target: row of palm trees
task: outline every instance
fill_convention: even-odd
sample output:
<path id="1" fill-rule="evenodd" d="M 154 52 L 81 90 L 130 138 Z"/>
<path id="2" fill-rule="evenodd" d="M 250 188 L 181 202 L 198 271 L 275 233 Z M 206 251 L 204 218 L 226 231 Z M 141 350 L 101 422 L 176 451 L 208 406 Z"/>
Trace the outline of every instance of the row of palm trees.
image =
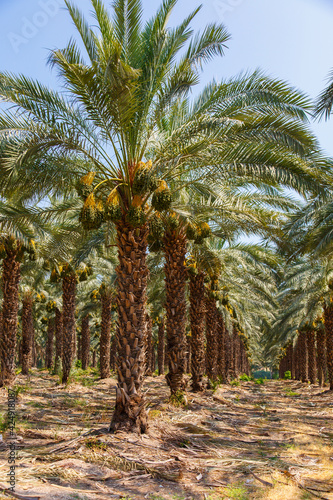
<path id="1" fill-rule="evenodd" d="M 117 247 L 116 285 L 117 291 L 117 374 L 116 405 L 110 428 L 145 432 L 147 425 L 146 404 L 142 389 L 145 370 L 145 341 L 147 326 L 147 294 L 152 272 L 147 264 L 147 254 L 157 253 L 156 266 L 164 267 L 168 372 L 167 381 L 173 396 L 185 391 L 186 276 L 191 271 L 191 295 L 198 304 L 191 311 L 194 358 L 193 387 L 202 388 L 203 362 L 202 336 L 204 311 L 207 319 L 207 373 L 213 380 L 222 361 L 216 361 L 216 325 L 223 331 L 221 319 L 217 319 L 216 300 L 221 314 L 226 311 L 237 329 L 257 337 L 274 319 L 272 293 L 276 287 L 273 252 L 263 249 L 248 249 L 231 245 L 243 234 L 256 234 L 281 244 L 281 225 L 300 205 L 284 188 L 289 188 L 303 196 L 323 200 L 329 198 L 331 162 L 323 156 L 307 122 L 313 105 L 306 96 L 282 81 L 269 78 L 259 71 L 208 84 L 195 98 L 190 98 L 205 63 L 223 55 L 229 36 L 223 25 L 209 24 L 201 33 L 195 34 L 189 25 L 200 9 L 195 10 L 176 27 L 168 27 L 168 19 L 177 0 L 164 0 L 151 20 L 143 22 L 141 0 L 115 0 L 110 14 L 100 0 L 91 0 L 94 18 L 93 28 L 75 5 L 66 0 L 66 5 L 81 43 L 72 39 L 65 48 L 50 52 L 49 65 L 57 70 L 63 86 L 62 92 L 50 90 L 39 82 L 22 76 L 0 73 L 0 98 L 11 106 L 0 115 L 0 187 L 3 198 L 3 293 L 1 351 L 1 379 L 3 385 L 13 381 L 17 321 L 18 285 L 24 254 L 33 255 L 31 238 L 40 242 L 40 255 L 51 262 L 51 279 L 62 282 L 62 308 L 63 326 L 62 357 L 63 381 L 67 382 L 74 359 L 75 331 L 75 297 L 80 267 L 91 251 L 112 245 Z M 108 352 L 109 324 L 105 313 L 101 341 Z M 208 276 L 208 293 L 202 294 L 204 275 Z M 105 371 L 110 366 L 101 359 Z"/>

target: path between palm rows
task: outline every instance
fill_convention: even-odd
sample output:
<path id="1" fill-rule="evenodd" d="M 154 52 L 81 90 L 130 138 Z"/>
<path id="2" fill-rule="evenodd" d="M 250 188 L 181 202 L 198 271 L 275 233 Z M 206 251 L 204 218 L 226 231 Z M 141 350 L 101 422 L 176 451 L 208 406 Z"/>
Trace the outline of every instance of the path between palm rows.
<path id="1" fill-rule="evenodd" d="M 112 436 L 106 432 L 114 405 L 115 379 L 99 380 L 93 372 L 87 375 L 77 372 L 74 382 L 66 387 L 57 385 L 57 377 L 35 370 L 29 378 L 19 376 L 16 383 L 17 398 L 16 407 L 17 454 L 16 463 L 16 497 L 48 499 L 104 499 L 115 498 L 160 500 L 165 499 L 232 499 L 241 500 L 254 499 L 277 500 L 322 498 L 333 499 L 333 394 L 318 387 L 291 381 L 266 381 L 262 385 L 242 381 L 240 386 L 221 386 L 215 393 L 208 391 L 202 394 L 188 393 L 188 407 L 176 408 L 168 403 L 168 390 L 163 377 L 148 377 L 145 382 L 150 408 L 150 429 L 148 435 L 139 436 L 120 433 Z M 8 488 L 9 432 L 6 428 L 7 390 L 1 389 L 0 397 L 3 439 L 0 443 L 0 488 Z M 0 499 L 10 497 L 0 492 Z"/>

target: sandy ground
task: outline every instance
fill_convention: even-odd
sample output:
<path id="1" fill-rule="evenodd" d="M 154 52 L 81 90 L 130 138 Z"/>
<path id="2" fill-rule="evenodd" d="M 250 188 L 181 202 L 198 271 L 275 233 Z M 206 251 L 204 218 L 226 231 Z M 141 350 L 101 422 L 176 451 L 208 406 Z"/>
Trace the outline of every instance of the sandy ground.
<path id="1" fill-rule="evenodd" d="M 168 403 L 169 392 L 163 377 L 148 377 L 145 382 L 149 407 L 150 428 L 148 434 L 140 436 L 121 433 L 110 435 L 107 431 L 114 405 L 115 379 L 99 380 L 93 372 L 88 375 L 78 372 L 68 387 L 59 385 L 57 378 L 46 371 L 34 371 L 30 377 L 18 376 L 15 387 L 17 393 L 16 414 L 16 478 L 15 495 L 0 493 L 0 498 L 52 499 L 151 499 L 260 500 L 333 499 L 333 395 L 325 389 L 292 381 L 266 381 L 261 385 L 250 382 L 241 382 L 239 386 L 220 386 L 215 392 L 208 390 L 201 394 L 188 393 L 188 406 L 176 407 Z M 7 391 L 3 388 L 0 393 L 2 440 L 0 444 L 0 488 L 8 488 L 10 431 L 6 429 Z"/>

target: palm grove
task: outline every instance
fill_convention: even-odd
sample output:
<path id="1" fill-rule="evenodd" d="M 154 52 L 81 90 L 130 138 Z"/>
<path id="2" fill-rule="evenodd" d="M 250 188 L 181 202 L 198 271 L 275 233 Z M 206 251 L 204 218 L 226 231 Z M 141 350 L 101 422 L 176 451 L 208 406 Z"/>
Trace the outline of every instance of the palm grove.
<path id="1" fill-rule="evenodd" d="M 110 365 L 117 375 L 116 404 L 109 430 L 123 429 L 144 432 L 147 427 L 146 401 L 143 392 L 144 376 L 157 370 L 165 375 L 173 400 L 186 400 L 187 373 L 191 373 L 191 391 L 202 391 L 206 374 L 210 386 L 250 372 L 250 363 L 280 365 L 281 376 L 293 365 L 293 375 L 307 380 L 311 360 L 322 359 L 320 381 L 324 384 L 327 366 L 332 389 L 333 310 L 330 253 L 331 161 L 323 156 L 308 123 L 314 107 L 307 97 L 283 81 L 270 78 L 258 71 L 208 84 L 201 92 L 195 91 L 206 63 L 223 55 L 229 36 L 224 26 L 212 23 L 196 34 L 190 24 L 201 8 L 194 9 L 176 28 L 167 24 L 177 0 L 164 0 L 151 20 L 144 22 L 140 0 L 115 0 L 109 12 L 100 0 L 91 0 L 93 20 L 91 26 L 74 4 L 65 2 L 75 27 L 78 42 L 73 37 L 65 48 L 50 52 L 48 62 L 61 78 L 61 91 L 53 91 L 34 79 L 0 73 L 0 97 L 5 106 L 0 116 L 1 151 L 0 155 L 2 292 L 1 325 L 1 386 L 14 384 L 17 362 L 25 375 L 38 362 L 60 374 L 66 384 L 75 361 L 87 369 L 91 353 L 94 367 L 98 362 L 101 378 L 110 377 Z M 239 239 L 241 235 L 259 235 L 263 245 L 239 244 Z M 330 112 L 330 95 L 318 102 L 317 113 Z"/>

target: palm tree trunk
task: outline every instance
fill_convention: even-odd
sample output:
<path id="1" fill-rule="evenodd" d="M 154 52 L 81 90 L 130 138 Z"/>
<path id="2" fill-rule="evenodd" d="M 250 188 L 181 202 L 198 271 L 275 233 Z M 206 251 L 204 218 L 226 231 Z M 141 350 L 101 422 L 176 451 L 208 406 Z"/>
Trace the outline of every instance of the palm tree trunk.
<path id="1" fill-rule="evenodd" d="M 308 382 L 308 354 L 307 337 L 306 332 L 302 331 L 299 334 L 300 352 L 299 350 L 300 356 L 300 371 L 301 381 L 304 382 Z"/>
<path id="2" fill-rule="evenodd" d="M 33 299 L 31 295 L 24 297 L 22 304 L 22 340 L 21 344 L 22 360 L 22 375 L 28 375 L 31 367 L 32 359 L 32 353 L 33 319 L 33 314 L 32 310 L 33 304 Z"/>
<path id="3" fill-rule="evenodd" d="M 145 375 L 147 376 L 151 376 L 152 374 L 152 351 L 153 347 L 152 330 L 152 320 L 149 314 L 147 314 L 146 317 L 146 343 L 145 356 L 146 366 Z"/>
<path id="4" fill-rule="evenodd" d="M 224 345 L 225 355 L 225 381 L 229 383 L 232 377 L 232 350 L 230 334 L 227 330 L 225 333 L 225 341 Z"/>
<path id="5" fill-rule="evenodd" d="M 32 366 L 35 367 L 37 366 L 37 357 L 36 342 L 34 337 L 33 336 L 32 343 Z M 43 360 L 43 355 L 42 358 Z"/>
<path id="6" fill-rule="evenodd" d="M 326 332 L 322 329 L 317 331 L 317 354 L 318 374 L 318 378 L 319 384 L 321 387 L 325 385 L 326 373 Z"/>
<path id="7" fill-rule="evenodd" d="M 146 261 L 148 229 L 146 225 L 139 228 L 133 228 L 121 220 L 117 225 L 117 240 L 119 264 L 116 269 L 118 290 L 117 302 L 118 306 L 118 333 L 117 338 L 118 352 L 117 361 L 118 383 L 116 390 L 116 404 L 109 431 L 114 431 L 121 429 L 125 431 L 145 432 L 148 426 L 148 420 L 145 408 L 145 400 L 142 391 L 145 362 L 144 350 L 146 309 L 146 295 L 148 272 Z"/>
<path id="8" fill-rule="evenodd" d="M 329 305 L 324 307 L 324 319 L 326 335 L 326 347 L 327 363 L 327 367 L 330 390 L 333 390 L 333 306 Z"/>
<path id="9" fill-rule="evenodd" d="M 217 370 L 217 374 L 220 379 L 225 383 L 225 327 L 223 317 L 220 311 L 217 311 L 217 333 L 218 349 Z"/>
<path id="10" fill-rule="evenodd" d="M 293 348 L 291 343 L 289 343 L 287 347 L 286 356 L 287 354 L 287 370 L 285 371 L 290 371 L 290 375 L 292 373 L 293 369 L 292 367 L 293 363 Z"/>
<path id="11" fill-rule="evenodd" d="M 116 371 L 116 365 L 117 347 L 117 337 L 118 337 L 117 333 L 114 333 L 111 343 L 110 352 L 110 368 L 114 371 Z M 117 330 L 118 332 L 118 328 L 117 326 Z"/>
<path id="12" fill-rule="evenodd" d="M 109 378 L 110 374 L 111 338 L 111 319 L 112 297 L 112 293 L 108 291 L 101 294 L 101 305 L 102 309 L 101 314 L 101 324 L 100 347 L 100 371 L 101 379 Z"/>
<path id="13" fill-rule="evenodd" d="M 158 371 L 159 375 L 164 374 L 165 353 L 165 339 L 164 322 L 164 318 L 162 318 L 159 324 L 158 331 Z"/>
<path id="14" fill-rule="evenodd" d="M 231 337 L 232 357 L 232 374 L 233 378 L 237 378 L 238 377 L 238 373 L 239 353 L 239 349 L 238 336 L 237 331 L 235 327 L 233 327 L 233 332 Z"/>
<path id="15" fill-rule="evenodd" d="M 186 387 L 186 383 L 184 378 L 186 349 L 185 339 L 186 319 L 186 299 L 185 295 L 186 281 L 186 276 L 185 259 L 187 243 L 186 236 L 183 229 L 175 231 L 167 228 L 164 239 L 165 265 L 165 277 L 166 299 L 165 305 L 166 313 L 166 326 L 168 347 L 167 352 L 167 359 L 169 371 L 166 376 L 166 380 L 172 395 L 182 393 Z"/>
<path id="16" fill-rule="evenodd" d="M 241 374 L 245 373 L 244 369 L 245 365 L 245 348 L 243 342 L 243 341 L 240 337 L 240 361 L 239 366 L 240 374 Z"/>
<path id="17" fill-rule="evenodd" d="M 77 358 L 80 362 L 81 360 L 81 368 L 82 366 L 82 336 L 80 332 L 79 335 L 77 337 Z"/>
<path id="18" fill-rule="evenodd" d="M 92 362 L 92 367 L 95 368 L 96 366 L 96 350 L 93 351 Z"/>
<path id="19" fill-rule="evenodd" d="M 191 338 L 191 374 L 192 378 L 191 383 L 193 392 L 198 392 L 203 390 L 203 379 L 205 367 L 205 316 L 206 312 L 205 305 L 205 300 L 204 273 L 200 271 L 196 276 L 190 275 L 190 316 Z"/>
<path id="20" fill-rule="evenodd" d="M 62 364 L 63 370 L 62 383 L 67 383 L 72 365 L 74 356 L 74 343 L 76 326 L 75 325 L 75 313 L 76 291 L 76 277 L 74 273 L 64 276 L 62 283 L 63 299 L 63 343 Z"/>
<path id="21" fill-rule="evenodd" d="M 296 359 L 295 368 L 295 379 L 297 380 L 301 380 L 301 366 L 300 343 L 300 337 L 298 336 L 296 341 L 295 348 L 295 361 Z"/>
<path id="22" fill-rule="evenodd" d="M 307 333 L 308 356 L 308 369 L 309 379 L 311 384 L 316 384 L 317 382 L 317 375 L 316 352 L 316 334 L 314 331 L 308 330 Z"/>
<path id="23" fill-rule="evenodd" d="M 191 356 L 192 358 L 191 349 L 191 338 L 190 336 L 186 336 L 186 373 L 190 373 L 191 371 Z"/>
<path id="24" fill-rule="evenodd" d="M 2 335 L 0 341 L 1 367 L 0 382 L 0 386 L 7 386 L 13 384 L 15 377 L 15 360 L 16 342 L 18 318 L 19 298 L 20 264 L 16 259 L 18 253 L 17 249 L 13 250 L 7 249 L 7 253 L 3 261 L 2 286 L 3 294 L 2 311 L 3 315 L 2 326 Z"/>
<path id="25" fill-rule="evenodd" d="M 53 357 L 53 353 L 54 333 L 55 327 L 53 318 L 49 318 L 48 323 L 47 337 L 46 352 L 46 368 L 50 369 L 51 367 L 52 369 Z"/>
<path id="26" fill-rule="evenodd" d="M 82 368 L 83 370 L 87 370 L 89 365 L 90 351 L 90 332 L 89 319 L 89 315 L 87 315 L 82 319 L 81 326 L 81 338 L 82 360 Z"/>
<path id="27" fill-rule="evenodd" d="M 56 373 L 59 371 L 61 363 L 62 353 L 63 329 L 62 314 L 60 310 L 56 307 L 55 314 L 55 361 L 54 372 Z"/>
<path id="28" fill-rule="evenodd" d="M 206 350 L 206 372 L 208 379 L 207 387 L 210 388 L 211 386 L 211 382 L 215 382 L 217 379 L 217 368 L 218 350 L 217 335 L 216 312 L 216 303 L 215 299 L 210 298 L 206 296 L 206 337 L 207 341 Z"/>
<path id="29" fill-rule="evenodd" d="M 153 338 L 152 347 L 151 363 L 151 367 L 152 375 L 155 371 L 156 367 L 156 345 L 154 340 Z"/>
<path id="30" fill-rule="evenodd" d="M 296 344 L 294 347 L 293 343 L 291 346 L 292 350 L 292 366 L 291 375 L 291 379 L 295 380 L 296 378 L 296 367 L 297 361 Z"/>

